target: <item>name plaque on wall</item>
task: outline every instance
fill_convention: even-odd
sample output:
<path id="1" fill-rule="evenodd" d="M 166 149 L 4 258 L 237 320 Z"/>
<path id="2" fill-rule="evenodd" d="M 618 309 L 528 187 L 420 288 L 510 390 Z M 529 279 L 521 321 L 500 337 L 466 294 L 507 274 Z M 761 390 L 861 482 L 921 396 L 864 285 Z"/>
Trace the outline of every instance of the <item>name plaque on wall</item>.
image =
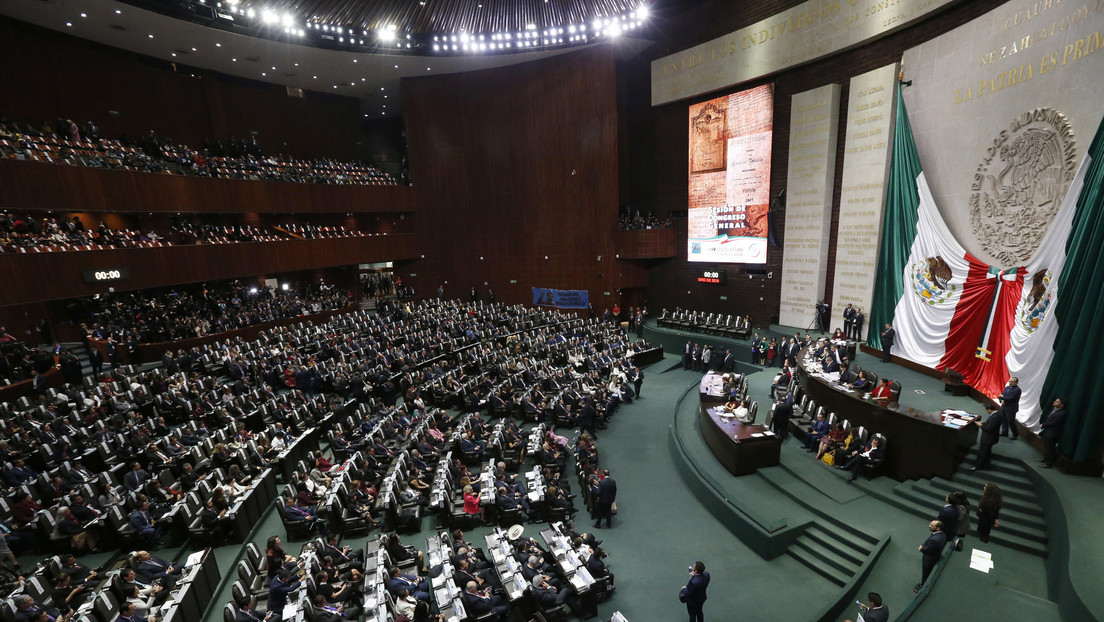
<path id="1" fill-rule="evenodd" d="M 836 238 L 836 253 L 830 329 L 843 327 L 842 313 L 847 304 L 852 304 L 868 316 L 873 293 L 892 142 L 897 64 L 892 64 L 855 77 L 850 80 L 838 226 Z M 870 326 L 864 324 L 864 334 Z"/>
<path id="2" fill-rule="evenodd" d="M 779 323 L 785 326 L 806 326 L 812 317 L 814 304 L 823 297 L 826 276 L 838 128 L 838 117 L 841 88 L 837 83 L 792 95 L 787 177 L 785 221 Z"/>
<path id="3" fill-rule="evenodd" d="M 815 60 L 886 35 L 950 4 L 956 0 L 811 0 L 713 40 L 652 62 L 652 105 L 656 106 L 728 87 Z M 729 3 L 735 8 L 740 3 Z"/>

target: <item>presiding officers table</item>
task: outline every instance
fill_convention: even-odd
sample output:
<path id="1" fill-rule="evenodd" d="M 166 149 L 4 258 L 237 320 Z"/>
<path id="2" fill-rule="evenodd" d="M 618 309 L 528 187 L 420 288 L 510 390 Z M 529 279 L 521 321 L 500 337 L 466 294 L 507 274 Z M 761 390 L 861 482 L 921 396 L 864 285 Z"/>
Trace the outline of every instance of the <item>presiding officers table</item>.
<path id="1" fill-rule="evenodd" d="M 974 423 L 958 424 L 955 417 L 945 417 L 941 412 L 926 412 L 899 405 L 886 406 L 818 374 L 819 365 L 806 357 L 807 348 L 798 366 L 796 378 L 801 389 L 827 412 L 834 412 L 840 421 L 849 420 L 853 426 L 864 426 L 871 435 L 879 433 L 886 437 L 885 472 L 898 481 L 936 477 L 950 479 L 970 447 L 976 442 L 978 428 Z"/>
<path id="2" fill-rule="evenodd" d="M 728 375 L 738 379 L 739 374 L 728 373 L 724 374 L 711 372 L 705 375 L 700 384 L 699 425 L 706 444 L 725 468 L 735 475 L 752 474 L 757 468 L 777 465 L 780 461 L 781 440 L 764 426 L 743 424 L 734 418 L 722 417 L 722 408 L 726 400 L 723 391 L 723 376 Z M 741 382 L 734 382 L 738 387 Z"/>

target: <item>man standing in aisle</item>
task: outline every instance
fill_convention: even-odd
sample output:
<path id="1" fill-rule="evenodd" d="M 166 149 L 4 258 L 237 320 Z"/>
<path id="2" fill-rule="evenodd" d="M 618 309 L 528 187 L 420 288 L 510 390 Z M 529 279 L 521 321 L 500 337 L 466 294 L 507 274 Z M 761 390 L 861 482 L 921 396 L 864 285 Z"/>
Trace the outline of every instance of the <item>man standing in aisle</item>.
<path id="1" fill-rule="evenodd" d="M 883 354 L 883 362 L 891 362 L 891 351 L 895 338 L 895 331 L 890 323 L 886 323 L 885 327 L 881 333 L 882 348 Z"/>
<path id="2" fill-rule="evenodd" d="M 602 519 L 606 518 L 606 527 L 611 529 L 612 523 L 612 507 L 616 498 L 616 483 L 610 476 L 609 470 L 605 468 L 602 479 L 598 482 L 597 489 L 597 499 L 595 511 L 595 529 L 600 528 Z"/>
<path id="3" fill-rule="evenodd" d="M 706 572 L 704 563 L 697 560 L 690 569 L 690 578 L 679 594 L 680 601 L 685 603 L 689 616 L 689 622 L 704 622 L 703 607 L 704 603 L 707 599 L 707 588 L 710 581 L 710 574 Z"/>
<path id="4" fill-rule="evenodd" d="M 1011 436 L 1012 441 L 1018 439 L 1018 430 L 1016 424 L 1016 416 L 1018 412 L 1019 402 L 1021 394 L 1021 390 L 1018 386 L 1018 377 L 1010 377 L 1006 386 L 998 399 L 1001 405 L 1001 410 L 1003 418 L 1000 436 Z"/>
<path id="5" fill-rule="evenodd" d="M 922 554 L 922 577 L 921 582 L 914 587 L 914 592 L 917 594 L 926 582 L 932 570 L 940 559 L 944 548 L 947 542 L 947 537 L 943 530 L 943 525 L 941 521 L 937 520 L 933 520 L 928 524 L 931 534 L 923 544 L 917 548 Z"/>
<path id="6" fill-rule="evenodd" d="M 988 416 L 980 426 L 981 431 L 980 444 L 977 458 L 974 465 L 969 469 L 972 471 L 989 468 L 991 462 L 992 448 L 999 440 L 999 432 L 1003 416 L 994 404 L 990 403 L 985 406 Z"/>
<path id="7" fill-rule="evenodd" d="M 1053 408 L 1043 421 L 1041 435 L 1045 449 L 1044 456 L 1036 460 L 1043 463 L 1040 468 L 1051 468 L 1057 456 L 1057 446 L 1060 439 L 1066 418 L 1065 403 L 1064 398 L 1056 398 L 1053 403 Z"/>

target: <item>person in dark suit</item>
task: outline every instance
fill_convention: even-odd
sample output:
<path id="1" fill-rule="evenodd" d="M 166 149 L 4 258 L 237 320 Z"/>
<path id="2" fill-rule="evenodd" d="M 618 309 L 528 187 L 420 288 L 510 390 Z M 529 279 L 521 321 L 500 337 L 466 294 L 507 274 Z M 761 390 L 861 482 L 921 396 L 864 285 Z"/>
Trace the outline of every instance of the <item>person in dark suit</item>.
<path id="1" fill-rule="evenodd" d="M 866 622 L 888 622 L 889 616 L 889 610 L 883 603 L 881 596 L 875 592 L 869 592 L 868 597 L 869 605 L 860 605 L 863 609 L 862 619 Z M 851 622 L 850 620 L 845 622 Z"/>
<path id="2" fill-rule="evenodd" d="M 884 458 L 885 450 L 881 446 L 881 436 L 874 436 L 868 445 L 866 450 L 862 452 L 854 452 L 846 464 L 838 467 L 840 469 L 849 471 L 853 474 L 846 480 L 849 482 L 854 481 L 857 477 L 857 471 L 862 465 L 871 464 Z"/>
<path id="3" fill-rule="evenodd" d="M 779 439 L 784 440 L 788 437 L 788 424 L 793 412 L 793 397 L 787 393 L 782 393 L 774 408 L 774 414 L 772 422 L 772 429 Z"/>
<path id="4" fill-rule="evenodd" d="M 288 595 L 300 588 L 301 584 L 298 579 L 292 580 L 293 574 L 285 570 L 280 572 L 276 579 L 271 583 L 269 590 L 269 599 L 267 605 L 267 610 L 276 617 L 281 615 L 287 601 Z"/>
<path id="5" fill-rule="evenodd" d="M 853 339 L 860 342 L 862 339 L 862 329 L 865 318 L 861 308 L 856 308 L 856 313 L 853 320 L 852 330 L 853 332 Z"/>
<path id="6" fill-rule="evenodd" d="M 998 399 L 1001 405 L 1001 410 L 1003 417 L 1002 428 L 999 436 L 1011 436 L 1012 440 L 1018 439 L 1018 430 L 1016 424 L 1016 416 L 1018 412 L 1021 390 L 1018 386 L 1018 378 L 1014 377 L 1010 377 L 1008 382 Z"/>
<path id="7" fill-rule="evenodd" d="M 884 328 L 881 333 L 882 348 L 883 356 L 883 362 L 891 362 L 891 352 L 895 339 L 895 331 L 890 323 L 886 323 Z"/>
<path id="8" fill-rule="evenodd" d="M 240 602 L 234 618 L 235 622 L 260 622 L 263 620 L 270 620 L 273 614 L 267 611 L 263 616 L 255 612 L 256 602 L 254 597 L 247 597 Z"/>
<path id="9" fill-rule="evenodd" d="M 397 595 L 401 589 L 405 589 L 412 595 L 421 600 L 429 600 L 430 596 L 428 592 L 428 587 L 425 581 L 415 576 L 402 574 L 398 566 L 392 566 L 389 571 L 389 577 L 387 585 L 389 590 L 393 595 Z"/>
<path id="10" fill-rule="evenodd" d="M 610 473 L 607 468 L 603 473 L 603 478 L 597 483 L 597 497 L 595 511 L 595 521 L 594 526 L 596 529 L 601 527 L 601 521 L 605 517 L 607 529 L 612 526 L 612 506 L 616 498 L 616 482 L 610 477 Z"/>
<path id="11" fill-rule="evenodd" d="M 125 602 L 120 608 L 118 617 L 116 622 L 156 622 L 156 616 L 151 616 L 148 620 L 137 614 L 135 610 L 135 605 L 131 602 Z"/>
<path id="12" fill-rule="evenodd" d="M 707 589 L 710 579 L 710 575 L 705 569 L 704 562 L 696 561 L 690 570 L 690 578 L 679 594 L 680 601 L 685 603 L 689 616 L 689 622 L 704 622 L 703 607 L 704 603 L 707 599 Z"/>
<path id="13" fill-rule="evenodd" d="M 848 304 L 842 314 L 844 322 L 845 336 L 847 338 L 851 338 L 853 333 L 854 319 L 856 312 L 852 304 Z"/>
<path id="14" fill-rule="evenodd" d="M 150 505 L 147 500 L 129 514 L 129 524 L 136 534 L 146 539 L 151 547 L 156 548 L 160 542 L 162 535 L 161 527 L 155 525 L 156 521 L 152 517 L 150 513 Z"/>
<path id="15" fill-rule="evenodd" d="M 990 468 L 992 448 L 999 440 L 999 433 L 1003 417 L 994 404 L 990 403 L 985 406 L 988 417 L 980 426 L 981 434 L 978 455 L 974 465 L 969 469 L 973 471 Z"/>
<path id="16" fill-rule="evenodd" d="M 829 433 L 830 427 L 823 412 L 817 414 L 816 418 L 806 435 L 804 445 L 806 451 L 811 452 L 815 451 L 820 443 L 820 439 Z"/>
<path id="17" fill-rule="evenodd" d="M 947 543 L 947 537 L 943 530 L 943 525 L 941 521 L 934 520 L 929 523 L 929 527 L 931 534 L 923 544 L 917 548 L 922 554 L 922 577 L 921 582 L 914 587 L 914 592 L 918 592 L 923 586 L 931 572 L 940 558 L 944 548 Z"/>
<path id="18" fill-rule="evenodd" d="M 1051 468 L 1057 456 L 1057 446 L 1060 439 L 1066 418 L 1065 402 L 1064 398 L 1055 398 L 1052 409 L 1043 421 L 1041 435 L 1045 448 L 1044 456 L 1036 460 L 1043 463 L 1040 468 Z"/>
<path id="19" fill-rule="evenodd" d="M 477 586 L 476 582 L 472 581 L 467 584 L 463 597 L 464 603 L 469 614 L 476 618 L 492 612 L 496 613 L 500 618 L 504 619 L 508 611 L 507 605 L 503 604 L 500 596 L 495 595 L 489 596 L 485 593 L 477 591 Z"/>

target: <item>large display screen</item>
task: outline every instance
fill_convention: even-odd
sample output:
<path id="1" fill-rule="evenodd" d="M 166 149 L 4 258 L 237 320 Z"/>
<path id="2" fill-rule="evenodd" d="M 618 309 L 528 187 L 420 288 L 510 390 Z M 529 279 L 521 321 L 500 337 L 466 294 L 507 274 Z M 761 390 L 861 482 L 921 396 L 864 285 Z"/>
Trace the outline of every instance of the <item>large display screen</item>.
<path id="1" fill-rule="evenodd" d="M 759 87 L 689 106 L 688 260 L 692 262 L 741 263 L 761 264 L 766 262 L 773 120 L 773 84 Z"/>

